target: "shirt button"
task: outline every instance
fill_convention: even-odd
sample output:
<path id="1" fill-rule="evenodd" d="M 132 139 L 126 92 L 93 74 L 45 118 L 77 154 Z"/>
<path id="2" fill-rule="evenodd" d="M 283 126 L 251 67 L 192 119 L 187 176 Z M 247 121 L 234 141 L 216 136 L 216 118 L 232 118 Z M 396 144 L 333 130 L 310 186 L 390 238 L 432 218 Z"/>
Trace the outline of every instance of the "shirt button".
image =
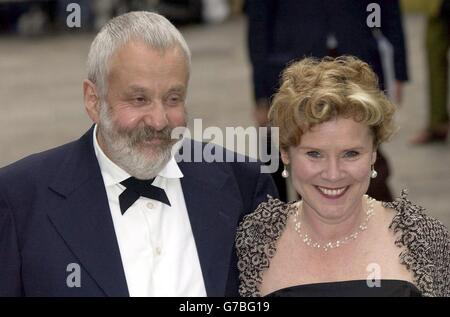
<path id="1" fill-rule="evenodd" d="M 156 247 L 155 252 L 157 256 L 161 255 L 161 248 L 160 247 Z"/>
<path id="2" fill-rule="evenodd" d="M 149 202 L 146 204 L 147 208 L 152 209 L 154 208 L 154 204 L 151 202 Z"/>

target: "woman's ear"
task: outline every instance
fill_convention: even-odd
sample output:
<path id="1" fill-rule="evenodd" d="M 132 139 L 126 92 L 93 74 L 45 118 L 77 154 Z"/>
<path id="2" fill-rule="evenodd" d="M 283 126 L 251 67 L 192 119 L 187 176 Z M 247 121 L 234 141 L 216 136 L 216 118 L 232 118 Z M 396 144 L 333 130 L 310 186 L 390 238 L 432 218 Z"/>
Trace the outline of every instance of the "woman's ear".
<path id="1" fill-rule="evenodd" d="M 289 165 L 290 163 L 289 155 L 288 150 L 280 149 L 281 157 L 282 161 L 284 165 Z"/>
<path id="2" fill-rule="evenodd" d="M 377 150 L 376 147 L 372 153 L 372 156 L 371 165 L 374 165 L 376 161 L 377 157 Z"/>
<path id="3" fill-rule="evenodd" d="M 87 79 L 83 81 L 83 90 L 84 102 L 85 108 L 89 116 L 93 122 L 98 123 L 100 115 L 99 114 L 100 104 L 100 100 L 95 84 L 91 82 L 91 81 Z"/>

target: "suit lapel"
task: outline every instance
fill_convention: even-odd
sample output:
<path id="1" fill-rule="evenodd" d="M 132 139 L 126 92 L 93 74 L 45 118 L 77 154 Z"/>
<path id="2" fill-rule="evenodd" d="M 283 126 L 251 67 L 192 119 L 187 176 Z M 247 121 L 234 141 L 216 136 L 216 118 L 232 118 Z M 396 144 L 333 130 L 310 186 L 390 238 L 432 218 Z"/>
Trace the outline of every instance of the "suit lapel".
<path id="1" fill-rule="evenodd" d="M 184 175 L 181 182 L 192 229 L 196 244 L 206 289 L 208 296 L 224 296 L 231 263 L 232 247 L 234 243 L 235 233 L 240 211 L 243 209 L 242 202 L 236 197 L 240 196 L 238 189 L 234 187 L 231 176 L 213 164 L 203 163 L 186 163 L 182 162 L 178 164 Z"/>
<path id="2" fill-rule="evenodd" d="M 53 182 L 49 187 L 55 193 L 49 201 L 48 216 L 58 232 L 79 261 L 82 266 L 107 296 L 129 296 L 126 281 L 108 202 L 105 188 L 93 147 L 92 140 L 93 128 L 76 142 L 72 152 L 63 163 Z"/>

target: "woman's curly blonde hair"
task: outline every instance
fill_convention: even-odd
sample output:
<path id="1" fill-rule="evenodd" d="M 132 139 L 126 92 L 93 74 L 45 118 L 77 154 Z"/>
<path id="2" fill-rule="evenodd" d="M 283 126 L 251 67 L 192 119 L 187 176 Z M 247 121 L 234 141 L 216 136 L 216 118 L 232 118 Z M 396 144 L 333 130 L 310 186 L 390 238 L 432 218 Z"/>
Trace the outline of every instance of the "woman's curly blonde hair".
<path id="1" fill-rule="evenodd" d="M 286 150 L 290 147 L 294 147 L 300 144 L 302 134 L 308 131 L 314 126 L 338 117 L 349 118 L 368 125 L 373 134 L 373 143 L 375 147 L 390 138 L 395 129 L 393 119 L 395 107 L 387 98 L 385 94 L 379 89 L 377 77 L 368 64 L 352 56 L 344 56 L 336 58 L 325 57 L 321 60 L 310 58 L 306 58 L 292 64 L 284 70 L 282 77 L 282 83 L 279 91 L 275 94 L 269 114 L 269 120 L 274 127 L 279 127 L 280 143 L 280 148 Z"/>

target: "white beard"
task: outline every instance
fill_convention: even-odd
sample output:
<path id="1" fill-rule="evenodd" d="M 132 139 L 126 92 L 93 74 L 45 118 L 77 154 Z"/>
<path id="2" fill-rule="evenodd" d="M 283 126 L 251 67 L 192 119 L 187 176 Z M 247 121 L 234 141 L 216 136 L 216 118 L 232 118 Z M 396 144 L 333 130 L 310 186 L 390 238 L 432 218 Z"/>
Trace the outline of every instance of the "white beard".
<path id="1" fill-rule="evenodd" d="M 165 166 L 171 157 L 171 150 L 175 140 L 170 139 L 172 129 L 168 127 L 163 130 L 158 132 L 150 127 L 146 126 L 139 126 L 130 131 L 117 128 L 110 116 L 109 107 L 105 101 L 100 107 L 100 119 L 98 125 L 99 136 L 101 137 L 106 148 L 104 150 L 106 155 L 116 164 L 132 176 L 144 180 L 154 178 Z M 145 142 L 154 139 L 155 137 L 164 139 L 164 143 L 157 145 L 153 145 L 151 150 Z"/>

